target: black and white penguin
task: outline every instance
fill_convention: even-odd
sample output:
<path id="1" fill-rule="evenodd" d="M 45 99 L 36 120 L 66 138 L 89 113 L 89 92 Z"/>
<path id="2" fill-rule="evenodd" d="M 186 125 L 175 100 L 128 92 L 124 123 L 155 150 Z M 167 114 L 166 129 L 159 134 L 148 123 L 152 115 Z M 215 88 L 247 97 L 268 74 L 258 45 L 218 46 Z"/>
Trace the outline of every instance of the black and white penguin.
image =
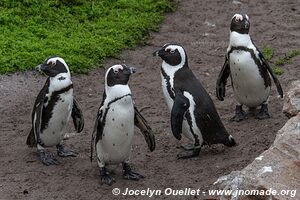
<path id="1" fill-rule="evenodd" d="M 161 57 L 163 60 L 161 67 L 162 87 L 163 93 L 168 106 L 171 111 L 171 126 L 173 135 L 179 140 L 181 139 L 181 132 L 188 138 L 193 141 L 194 144 L 190 147 L 184 148 L 188 151 L 178 155 L 178 158 L 189 158 L 199 155 L 202 144 L 214 144 L 221 143 L 227 146 L 234 146 L 236 143 L 232 136 L 228 134 L 228 133 L 223 125 L 212 100 L 206 91 L 188 66 L 188 60 L 187 55 L 183 47 L 177 44 L 165 44 L 161 49 L 153 53 L 153 55 Z"/>
<path id="2" fill-rule="evenodd" d="M 219 100 L 223 101 L 225 96 L 225 90 L 227 79 L 230 75 L 235 98 L 238 103 L 236 107 L 235 116 L 230 120 L 238 122 L 246 118 L 246 114 L 241 107 L 244 105 L 250 108 L 256 108 L 261 105 L 260 111 L 256 114 L 256 118 L 261 119 L 270 118 L 268 111 L 267 101 L 270 94 L 271 86 L 271 81 L 270 74 L 273 79 L 277 88 L 279 95 L 283 98 L 283 92 L 280 84 L 276 76 L 267 62 L 263 55 L 255 45 L 250 37 L 249 32 L 250 26 L 249 17 L 245 14 L 235 14 L 231 20 L 229 45 L 227 51 L 225 62 L 219 75 L 216 86 L 216 93 Z"/>
<path id="3" fill-rule="evenodd" d="M 56 146 L 58 156 L 62 157 L 66 157 L 70 156 L 74 157 L 78 154 L 64 147 L 63 143 L 64 131 L 71 115 L 72 116 L 75 128 L 77 132 L 82 132 L 84 125 L 84 119 L 80 108 L 73 95 L 73 86 L 69 69 L 64 59 L 54 56 L 56 57 L 51 57 L 45 60 L 43 64 L 39 65 L 37 69 L 45 73 L 48 77 L 44 86 L 37 96 L 33 109 L 32 116 L 32 128 L 27 139 L 27 145 L 31 147 L 37 147 L 37 150 L 39 157 L 43 164 L 48 165 L 57 164 L 57 161 L 51 154 L 47 153 L 44 147 Z"/>
<path id="4" fill-rule="evenodd" d="M 97 162 L 100 169 L 101 183 L 110 185 L 115 181 L 109 174 L 106 167 L 111 164 L 118 164 L 122 163 L 123 167 L 123 176 L 125 179 L 138 180 L 145 177 L 144 176 L 132 170 L 129 164 L 135 125 L 140 129 L 145 138 L 149 148 L 152 152 L 155 148 L 155 139 L 152 131 L 147 122 L 135 106 L 132 97 L 131 91 L 128 85 L 128 82 L 131 74 L 135 72 L 135 68 L 130 68 L 125 65 L 114 65 L 107 70 L 105 77 L 105 90 L 103 94 L 103 98 L 97 116 L 92 137 L 91 148 L 91 162 L 93 157 L 93 150 L 95 146 L 97 158 Z"/>

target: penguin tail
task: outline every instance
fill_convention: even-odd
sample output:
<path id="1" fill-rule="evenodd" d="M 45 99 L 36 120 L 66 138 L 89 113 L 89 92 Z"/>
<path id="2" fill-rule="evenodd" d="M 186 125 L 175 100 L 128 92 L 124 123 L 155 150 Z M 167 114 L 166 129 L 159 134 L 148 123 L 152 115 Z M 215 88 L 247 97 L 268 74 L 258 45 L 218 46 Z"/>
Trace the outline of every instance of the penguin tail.
<path id="1" fill-rule="evenodd" d="M 32 128 L 27 138 L 26 143 L 29 147 L 34 147 L 36 144 L 36 142 L 33 129 Z"/>
<path id="2" fill-rule="evenodd" d="M 237 145 L 237 144 L 232 135 L 229 135 L 227 140 L 224 144 L 225 146 L 232 147 Z"/>

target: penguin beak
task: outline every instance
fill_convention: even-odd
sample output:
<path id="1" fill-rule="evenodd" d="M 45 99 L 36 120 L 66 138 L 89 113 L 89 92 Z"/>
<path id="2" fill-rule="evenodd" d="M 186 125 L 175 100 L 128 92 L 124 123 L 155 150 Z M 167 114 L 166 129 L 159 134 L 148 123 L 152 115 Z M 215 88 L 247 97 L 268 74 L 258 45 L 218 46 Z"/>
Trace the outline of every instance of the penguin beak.
<path id="1" fill-rule="evenodd" d="M 136 73 L 136 68 L 130 67 L 129 70 L 130 70 L 130 74 Z"/>
<path id="2" fill-rule="evenodd" d="M 158 50 L 154 52 L 153 51 L 153 55 L 154 57 L 159 56 L 159 50 Z"/>
<path id="3" fill-rule="evenodd" d="M 41 64 L 35 67 L 37 68 L 34 68 L 38 71 L 42 71 L 43 69 L 43 64 Z"/>
<path id="4" fill-rule="evenodd" d="M 161 49 L 159 50 L 158 50 L 154 52 L 153 51 L 153 56 L 157 57 L 155 56 L 161 56 L 162 55 L 162 51 L 163 51 L 165 50 Z"/>
<path id="5" fill-rule="evenodd" d="M 250 24 L 248 21 L 245 21 L 244 27 L 246 28 L 244 29 L 248 29 Z"/>

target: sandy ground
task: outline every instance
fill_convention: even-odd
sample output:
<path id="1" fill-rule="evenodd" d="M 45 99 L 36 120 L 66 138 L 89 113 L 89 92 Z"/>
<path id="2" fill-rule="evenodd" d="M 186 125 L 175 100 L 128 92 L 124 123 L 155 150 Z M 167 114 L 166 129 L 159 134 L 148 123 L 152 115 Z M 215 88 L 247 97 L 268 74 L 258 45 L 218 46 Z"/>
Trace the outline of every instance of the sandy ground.
<path id="1" fill-rule="evenodd" d="M 136 131 L 133 148 L 132 161 L 134 167 L 147 177 L 139 182 L 123 180 L 121 174 L 121 166 L 116 167 L 115 173 L 116 183 L 111 187 L 100 184 L 98 168 L 96 162 L 90 163 L 89 158 L 91 133 L 97 110 L 101 101 L 103 89 L 104 69 L 93 70 L 87 75 L 74 75 L 73 80 L 76 96 L 82 106 L 86 123 L 83 132 L 66 141 L 66 145 L 80 153 L 77 158 L 59 158 L 60 165 L 47 167 L 42 165 L 37 159 L 36 151 L 27 147 L 25 141 L 31 127 L 30 115 L 35 98 L 45 81 L 45 77 L 34 72 L 20 73 L 0 77 L 0 130 L 1 134 L 0 145 L 0 199 L 113 199 L 112 188 L 118 187 L 123 193 L 126 188 L 133 189 L 159 189 L 164 190 L 165 188 L 182 189 L 188 187 L 204 191 L 213 188 L 213 183 L 219 177 L 229 173 L 233 170 L 240 170 L 270 146 L 275 137 L 276 131 L 280 129 L 287 120 L 281 111 L 283 101 L 277 97 L 276 91 L 273 87 L 271 96 L 269 100 L 269 108 L 272 118 L 262 121 L 257 120 L 252 117 L 240 123 L 229 122 L 235 107 L 235 103 L 230 85 L 227 90 L 227 96 L 224 102 L 218 101 L 215 96 L 215 88 L 216 78 L 223 64 L 225 52 L 228 44 L 230 19 L 235 12 L 245 12 L 250 16 L 251 24 L 251 36 L 260 48 L 267 44 L 275 48 L 276 55 L 283 55 L 292 49 L 299 48 L 300 44 L 300 4 L 295 1 L 273 0 L 262 1 L 256 0 L 248 1 L 244 0 L 241 4 L 235 4 L 230 1 L 187 0 L 180 1 L 177 12 L 168 14 L 158 33 L 151 33 L 146 45 L 124 51 L 118 59 L 108 59 L 104 65 L 108 67 L 117 63 L 125 63 L 138 69 L 138 73 L 132 76 L 130 84 L 136 103 L 150 123 L 156 134 L 157 148 L 152 154 L 148 151 L 142 136 Z M 160 73 L 160 60 L 152 57 L 152 52 L 167 42 L 177 42 L 183 44 L 188 53 L 190 66 L 200 81 L 210 94 L 228 131 L 234 136 L 239 145 L 233 148 L 229 148 L 219 145 L 203 148 L 199 157 L 186 160 L 176 160 L 176 154 L 180 152 L 179 146 L 187 141 L 179 142 L 171 135 L 169 113 L 162 95 Z M 300 56 L 293 60 L 293 64 L 286 65 L 284 69 L 285 73 L 279 78 L 285 91 L 292 80 L 300 78 L 299 68 Z M 118 196 L 117 199 L 143 198 L 140 196 Z M 184 197 L 192 199 L 205 199 L 205 195 Z M 160 195 L 159 199 L 170 199 L 170 196 Z M 51 152 L 55 153 L 55 148 L 49 148 Z M 70 124 L 70 132 L 75 131 Z M 216 24 L 212 27 L 207 24 Z"/>

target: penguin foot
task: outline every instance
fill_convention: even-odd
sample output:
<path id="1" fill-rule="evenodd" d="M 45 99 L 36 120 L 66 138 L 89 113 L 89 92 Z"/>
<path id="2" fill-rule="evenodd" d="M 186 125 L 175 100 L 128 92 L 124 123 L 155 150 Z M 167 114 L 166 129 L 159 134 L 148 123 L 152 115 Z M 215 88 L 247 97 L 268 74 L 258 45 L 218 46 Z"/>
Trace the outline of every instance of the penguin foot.
<path id="1" fill-rule="evenodd" d="M 229 120 L 232 121 L 239 122 L 245 119 L 246 118 L 246 114 L 244 110 L 243 112 L 242 105 L 237 105 L 236 108 L 235 112 L 235 116 L 234 116 Z"/>
<path id="2" fill-rule="evenodd" d="M 115 179 L 110 176 L 105 167 L 102 167 L 100 170 L 101 184 L 105 184 L 111 186 L 115 181 Z"/>
<path id="3" fill-rule="evenodd" d="M 201 148 L 195 148 L 192 150 L 185 151 L 183 152 L 178 154 L 177 157 L 179 159 L 186 159 L 194 157 L 197 157 L 199 155 Z"/>
<path id="4" fill-rule="evenodd" d="M 144 178 L 144 176 L 138 173 L 133 171 L 128 163 L 123 163 L 123 175 L 124 179 L 133 180 L 138 180 Z"/>
<path id="5" fill-rule="evenodd" d="M 180 147 L 187 151 L 190 151 L 194 149 L 194 147 L 195 149 L 194 144 L 190 143 L 189 144 L 183 145 Z"/>
<path id="6" fill-rule="evenodd" d="M 57 152 L 58 156 L 63 157 L 75 157 L 79 154 L 71 150 L 64 147 L 64 146 L 60 144 L 56 146 L 57 148 Z"/>
<path id="7" fill-rule="evenodd" d="M 40 159 L 43 164 L 47 166 L 52 165 L 57 165 L 58 163 L 58 162 L 52 155 L 48 153 L 43 149 L 42 150 L 38 150 L 38 154 Z"/>
<path id="8" fill-rule="evenodd" d="M 268 111 L 268 107 L 267 104 L 263 104 L 262 103 L 261 108 L 257 114 L 255 118 L 258 119 L 264 119 L 271 118 L 271 117 Z"/>

